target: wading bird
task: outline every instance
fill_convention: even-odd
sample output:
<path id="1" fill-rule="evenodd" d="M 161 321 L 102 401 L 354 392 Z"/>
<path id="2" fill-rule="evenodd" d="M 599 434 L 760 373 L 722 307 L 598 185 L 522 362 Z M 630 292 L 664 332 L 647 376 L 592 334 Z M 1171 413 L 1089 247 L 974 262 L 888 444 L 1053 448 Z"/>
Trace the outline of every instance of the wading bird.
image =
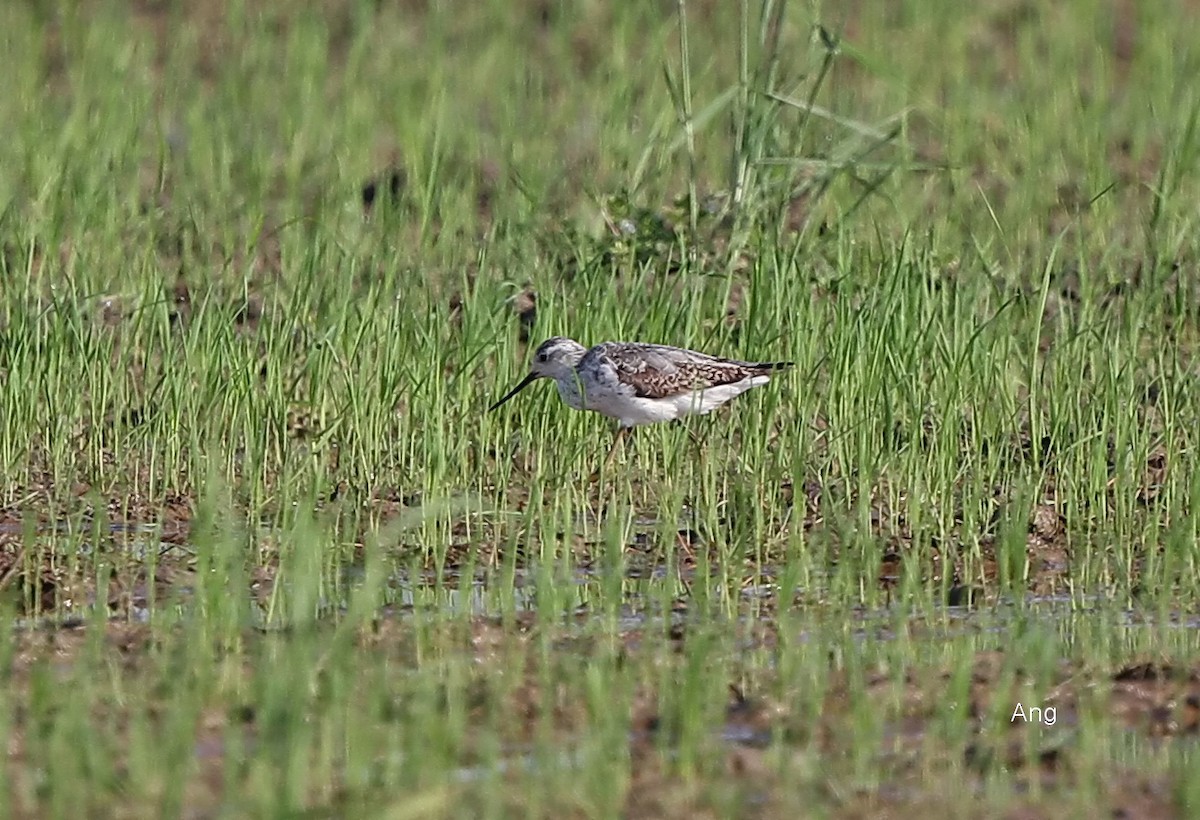
<path id="1" fill-rule="evenodd" d="M 679 419 L 688 415 L 709 413 L 747 390 L 770 382 L 770 373 L 792 367 L 792 362 L 748 362 L 710 356 L 699 352 L 665 345 L 622 342 L 603 342 L 588 349 L 570 338 L 554 337 L 543 342 L 536 351 L 529 375 L 488 409 L 494 411 L 538 378 L 553 378 L 563 401 L 573 409 L 594 411 L 619 421 L 618 434 L 604 462 L 610 462 L 623 435 L 636 426 Z"/>

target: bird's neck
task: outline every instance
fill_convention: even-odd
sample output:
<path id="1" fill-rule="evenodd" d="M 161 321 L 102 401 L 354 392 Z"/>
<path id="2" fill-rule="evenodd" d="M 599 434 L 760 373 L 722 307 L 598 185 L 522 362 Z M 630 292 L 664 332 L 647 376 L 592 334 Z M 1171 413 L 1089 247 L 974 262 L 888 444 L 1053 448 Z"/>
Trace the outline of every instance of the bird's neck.
<path id="1" fill-rule="evenodd" d="M 556 387 L 564 403 L 573 409 L 580 410 L 584 409 L 582 386 L 578 376 L 575 372 L 571 372 L 555 378 Z"/>

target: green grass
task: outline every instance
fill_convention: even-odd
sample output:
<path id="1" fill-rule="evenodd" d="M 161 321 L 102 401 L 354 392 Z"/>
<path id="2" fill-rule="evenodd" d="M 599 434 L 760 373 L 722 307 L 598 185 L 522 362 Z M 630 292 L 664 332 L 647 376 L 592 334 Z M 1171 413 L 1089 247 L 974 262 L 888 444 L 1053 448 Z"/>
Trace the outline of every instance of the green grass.
<path id="1" fill-rule="evenodd" d="M 0 524 L 0 724 L 7 742 L 0 801 L 11 816 L 801 816 L 1186 814 L 1195 810 L 1197 706 L 1197 390 L 1200 22 L 1194 4 L 998 3 L 983 9 L 932 0 L 850 4 L 378 4 L 114 3 L 32 3 L 0 9 L 9 88 L 0 97 Z M 572 412 L 542 383 L 491 415 L 483 411 L 526 372 L 530 344 L 552 335 L 665 342 L 753 360 L 795 360 L 796 368 L 710 417 L 645 430 L 594 483 L 611 434 L 600 416 Z M 1012 722 L 1016 703 L 1056 708 L 1056 724 Z"/>

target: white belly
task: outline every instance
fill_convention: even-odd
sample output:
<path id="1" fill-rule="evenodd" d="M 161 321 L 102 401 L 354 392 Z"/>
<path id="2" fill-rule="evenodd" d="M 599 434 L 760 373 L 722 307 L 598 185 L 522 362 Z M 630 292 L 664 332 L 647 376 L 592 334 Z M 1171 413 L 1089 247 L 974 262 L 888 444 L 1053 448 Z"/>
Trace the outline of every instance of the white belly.
<path id="1" fill-rule="evenodd" d="M 749 389 L 769 382 L 769 376 L 754 376 L 734 383 L 658 399 L 645 398 L 605 391 L 593 391 L 585 396 L 584 409 L 592 410 L 618 420 L 623 427 L 630 427 L 674 420 L 693 414 L 701 415 L 709 413 Z M 564 401 L 578 409 L 579 405 L 573 403 L 563 390 Z M 578 400 L 578 395 L 571 397 Z"/>

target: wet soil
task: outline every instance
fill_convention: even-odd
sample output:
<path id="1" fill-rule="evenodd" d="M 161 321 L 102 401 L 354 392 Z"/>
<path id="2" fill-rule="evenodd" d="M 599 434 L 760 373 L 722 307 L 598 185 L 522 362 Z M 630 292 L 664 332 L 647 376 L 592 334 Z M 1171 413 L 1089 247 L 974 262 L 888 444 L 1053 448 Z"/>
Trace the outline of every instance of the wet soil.
<path id="1" fill-rule="evenodd" d="M 713 776 L 726 781 L 764 817 L 783 817 L 796 810 L 790 765 L 814 754 L 832 762 L 828 783 L 809 782 L 828 809 L 847 817 L 881 817 L 962 807 L 962 789 L 984 791 L 990 774 L 1001 771 L 1027 785 L 1031 794 L 1024 809 L 1019 798 L 1011 816 L 1043 816 L 1057 804 L 1071 805 L 1081 747 L 1076 730 L 1081 710 L 1100 708 L 1131 737 L 1159 743 L 1194 739 L 1200 732 L 1200 664 L 1169 664 L 1135 656 L 1103 668 L 1063 661 L 1050 681 L 1036 681 L 1039 707 L 1056 709 L 1055 725 L 1034 727 L 1022 721 L 996 718 L 1023 696 L 1033 697 L 1034 682 L 1013 671 L 1003 651 L 977 653 L 963 688 L 962 670 L 923 668 L 901 674 L 883 667 L 863 671 L 861 685 L 851 681 L 852 673 L 832 667 L 819 707 L 770 667 L 732 665 L 723 719 L 710 726 L 709 761 L 719 761 Z M 614 647 L 589 631 L 544 622 L 530 611 L 508 619 L 480 617 L 437 627 L 443 651 L 470 659 L 467 698 L 477 712 L 470 725 L 488 726 L 498 707 L 505 716 L 504 743 L 513 750 L 500 773 L 517 787 L 533 765 L 519 751 L 551 734 L 563 751 L 562 766 L 587 765 L 573 751 L 594 719 L 585 700 L 547 681 L 543 640 L 549 632 L 557 663 L 612 662 Z M 625 817 L 680 817 L 713 811 L 710 790 L 680 775 L 670 752 L 679 731 L 659 710 L 664 692 L 643 683 L 628 698 L 628 753 L 632 778 L 623 799 Z M 25 680 L 38 668 L 69 670 L 80 657 L 96 650 L 93 629 L 103 629 L 99 660 L 118 666 L 130 682 L 180 640 L 178 635 L 138 624 L 79 625 L 43 625 L 17 630 L 10 670 L 14 682 Z M 215 806 L 226 783 L 224 749 L 233 729 L 251 743 L 261 729 L 253 707 L 214 697 L 195 725 L 195 772 L 187 788 L 192 807 Z M 1115 768 L 1097 798 L 1118 817 L 1174 817 L 1175 803 L 1166 772 L 1160 777 Z M 625 629 L 615 649 L 620 663 L 671 663 L 672 654 L 682 656 L 689 640 L 709 640 L 702 628 L 671 630 L 665 641 L 659 626 Z M 418 637 L 409 619 L 384 617 L 358 630 L 357 649 L 404 667 L 418 662 Z M 867 698 L 881 722 L 877 747 L 868 752 L 872 776 L 856 786 L 837 762 L 862 757 L 862 749 L 848 747 L 847 730 Z M 35 730 L 18 714 L 8 740 L 9 760 L 19 780 L 27 733 Z M 741 623 L 733 626 L 745 651 L 768 647 L 775 637 L 760 624 Z M 956 702 L 968 726 L 964 738 L 946 740 L 936 714 Z M 254 657 L 280 636 L 261 633 L 245 636 L 245 675 L 254 675 Z M 477 768 L 467 763 L 457 777 L 465 790 L 495 765 L 482 755 Z M 101 707 L 108 725 L 122 727 L 129 718 L 118 704 Z M 505 679 L 503 703 L 495 702 L 496 680 Z M 402 708 L 391 719 L 404 720 Z"/>

